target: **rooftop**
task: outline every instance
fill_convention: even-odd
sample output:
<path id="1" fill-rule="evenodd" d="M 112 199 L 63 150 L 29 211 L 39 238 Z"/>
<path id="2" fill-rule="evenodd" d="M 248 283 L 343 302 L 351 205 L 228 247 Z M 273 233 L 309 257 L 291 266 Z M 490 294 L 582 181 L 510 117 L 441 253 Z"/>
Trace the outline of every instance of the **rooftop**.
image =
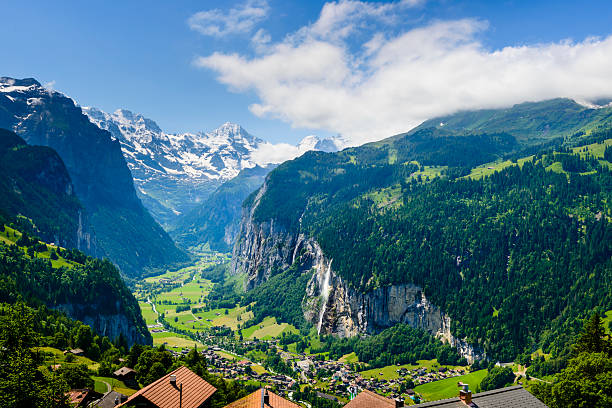
<path id="1" fill-rule="evenodd" d="M 160 408 L 174 408 L 179 406 L 180 393 L 179 388 L 182 383 L 182 408 L 198 408 L 216 392 L 216 388 L 186 367 L 182 366 L 176 370 L 164 376 L 132 395 L 125 403 L 120 405 L 125 407 L 142 400 L 146 400 Z M 176 384 L 170 382 L 170 375 L 176 376 Z"/>
<path id="2" fill-rule="evenodd" d="M 547 408 L 547 406 L 526 390 L 520 386 L 514 386 L 478 393 L 472 395 L 472 403 L 470 406 L 476 408 L 500 408 L 504 407 L 523 408 Z M 467 405 L 460 401 L 458 397 L 443 400 L 428 402 L 416 405 L 418 407 L 455 408 L 465 408 Z"/>
<path id="3" fill-rule="evenodd" d="M 272 392 L 268 391 L 269 399 L 268 403 L 262 405 L 262 392 L 265 390 L 262 388 L 224 407 L 225 408 L 300 408 L 300 406 Z"/>
<path id="4" fill-rule="evenodd" d="M 355 398 L 348 403 L 344 408 L 395 408 L 396 404 L 395 400 L 390 399 L 377 394 L 368 390 L 364 390 L 355 397 Z"/>

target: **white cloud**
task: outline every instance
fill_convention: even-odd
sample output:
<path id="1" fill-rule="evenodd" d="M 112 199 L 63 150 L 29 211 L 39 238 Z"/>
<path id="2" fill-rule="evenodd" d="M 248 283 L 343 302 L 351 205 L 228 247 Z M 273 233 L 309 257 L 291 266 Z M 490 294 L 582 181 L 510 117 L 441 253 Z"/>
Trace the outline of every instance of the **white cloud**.
<path id="1" fill-rule="evenodd" d="M 299 30 L 280 42 L 268 45 L 265 53 L 255 56 L 218 53 L 196 59 L 195 65 L 217 72 L 219 81 L 237 92 L 253 91 L 260 101 L 249 107 L 255 115 L 282 119 L 295 127 L 319 129 L 340 134 L 353 145 L 375 140 L 408 130 L 428 118 L 461 110 L 510 106 L 515 103 L 561 97 L 589 100 L 612 96 L 612 36 L 604 38 L 590 38 L 577 42 L 566 40 L 555 43 L 513 46 L 490 51 L 478 40 L 487 30 L 487 23 L 476 19 L 430 22 L 426 25 L 393 31 L 394 27 L 400 27 L 411 7 L 420 2 L 376 3 L 345 0 L 324 5 L 318 21 Z M 383 27 L 395 23 L 391 30 Z"/>
<path id="2" fill-rule="evenodd" d="M 246 2 L 226 12 L 220 9 L 216 9 L 198 12 L 191 16 L 188 20 L 188 24 L 190 28 L 204 35 L 220 37 L 232 34 L 248 33 L 252 31 L 256 25 L 258 23 L 266 18 L 269 10 L 267 0 L 247 0 Z"/>
<path id="3" fill-rule="evenodd" d="M 295 158 L 303 153 L 299 150 L 297 146 L 285 143 L 272 144 L 272 143 L 267 142 L 260 145 L 251 155 L 251 159 L 257 164 L 263 166 L 270 163 L 280 163 Z"/>

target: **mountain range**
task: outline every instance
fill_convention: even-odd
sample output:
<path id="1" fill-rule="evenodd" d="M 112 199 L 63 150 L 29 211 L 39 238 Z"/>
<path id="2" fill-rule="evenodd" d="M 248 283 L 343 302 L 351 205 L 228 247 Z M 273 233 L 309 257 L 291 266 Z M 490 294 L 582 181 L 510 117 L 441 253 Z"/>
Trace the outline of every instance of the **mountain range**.
<path id="1" fill-rule="evenodd" d="M 176 247 L 169 236 L 155 221 L 143 206 L 136 193 L 130 172 L 122 153 L 120 142 L 112 137 L 110 133 L 93 124 L 72 99 L 58 92 L 47 89 L 34 79 L 19 79 L 0 77 L 0 128 L 4 128 L 15 132 L 29 144 L 52 147 L 65 164 L 77 197 L 84 208 L 84 215 L 80 222 L 83 231 L 90 231 L 90 246 L 84 249 L 90 254 L 100 257 L 108 257 L 128 276 L 139 276 L 150 270 L 186 260 L 187 256 Z"/>
<path id="2" fill-rule="evenodd" d="M 238 124 L 227 122 L 212 131 L 191 133 L 187 132 L 174 134 L 165 132 L 152 120 L 123 108 L 109 114 L 96 108 L 87 107 L 82 109 L 98 127 L 110 132 L 114 139 L 118 140 L 137 188 L 137 194 L 156 220 L 168 229 L 173 229 L 175 225 L 185 223 L 179 219 L 205 201 L 222 183 L 235 177 L 241 170 L 254 167 L 258 164 L 266 165 L 268 159 L 256 157 L 256 151 L 270 144 L 250 134 Z M 313 135 L 303 139 L 295 150 L 298 155 L 310 150 L 336 151 L 341 147 L 340 139 L 321 139 Z"/>

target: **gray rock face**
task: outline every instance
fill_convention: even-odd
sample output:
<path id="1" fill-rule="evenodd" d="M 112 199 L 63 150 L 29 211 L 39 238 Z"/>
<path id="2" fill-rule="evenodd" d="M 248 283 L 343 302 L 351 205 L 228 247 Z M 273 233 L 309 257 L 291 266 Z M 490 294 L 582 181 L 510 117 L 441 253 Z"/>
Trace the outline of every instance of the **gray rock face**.
<path id="1" fill-rule="evenodd" d="M 136 343 L 143 344 L 151 344 L 151 339 L 146 330 L 147 327 L 134 325 L 125 314 L 120 313 L 110 314 L 102 314 L 94 312 L 90 305 L 70 303 L 58 305 L 56 309 L 62 311 L 71 317 L 80 321 L 85 324 L 90 326 L 97 334 L 105 336 L 114 341 L 121 333 L 126 338 L 127 342 L 130 346 Z M 121 311 L 121 306 L 118 301 L 116 305 L 117 310 Z"/>
<path id="2" fill-rule="evenodd" d="M 246 273 L 246 286 L 247 291 L 264 282 L 272 275 L 288 268 L 299 258 L 301 263 L 306 259 L 313 273 L 306 290 L 302 304 L 305 319 L 317 327 L 320 333 L 335 335 L 341 337 L 349 337 L 364 334 L 373 334 L 385 328 L 401 323 L 425 330 L 444 341 L 456 347 L 460 353 L 470 361 L 482 357 L 482 353 L 463 340 L 455 338 L 451 332 L 451 319 L 438 307 L 430 302 L 421 287 L 411 284 L 394 285 L 380 288 L 364 293 L 356 291 L 333 272 L 333 260 L 327 259 L 318 243 L 313 239 L 298 233 L 290 233 L 284 227 L 274 220 L 258 223 L 253 222 L 253 214 L 266 190 L 265 182 L 254 199 L 251 207 L 243 209 L 239 238 L 234 247 L 231 270 L 235 273 Z"/>

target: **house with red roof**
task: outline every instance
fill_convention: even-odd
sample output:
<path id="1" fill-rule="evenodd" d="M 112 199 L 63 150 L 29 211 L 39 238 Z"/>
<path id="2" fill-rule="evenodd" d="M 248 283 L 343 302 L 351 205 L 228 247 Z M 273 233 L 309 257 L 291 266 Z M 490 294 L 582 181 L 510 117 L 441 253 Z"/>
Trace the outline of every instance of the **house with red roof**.
<path id="1" fill-rule="evenodd" d="M 159 408 L 205 408 L 209 406 L 209 402 L 212 396 L 216 392 L 216 388 L 189 369 L 185 365 L 164 376 L 135 393 L 125 402 L 118 407 Z"/>

